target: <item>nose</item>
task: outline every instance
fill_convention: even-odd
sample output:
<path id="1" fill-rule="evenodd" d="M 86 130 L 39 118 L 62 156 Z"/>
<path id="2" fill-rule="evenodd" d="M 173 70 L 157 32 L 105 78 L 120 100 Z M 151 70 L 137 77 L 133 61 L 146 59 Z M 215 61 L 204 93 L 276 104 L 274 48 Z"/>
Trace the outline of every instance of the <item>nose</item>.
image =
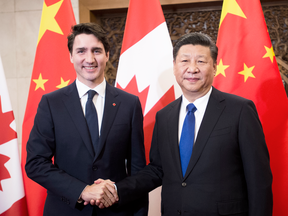
<path id="1" fill-rule="evenodd" d="M 190 62 L 190 64 L 188 64 L 187 72 L 194 73 L 198 73 L 199 71 L 199 69 L 196 63 L 194 62 Z"/>
<path id="2" fill-rule="evenodd" d="M 93 52 L 87 52 L 85 60 L 87 63 L 92 63 L 90 64 L 94 63 L 95 59 Z"/>

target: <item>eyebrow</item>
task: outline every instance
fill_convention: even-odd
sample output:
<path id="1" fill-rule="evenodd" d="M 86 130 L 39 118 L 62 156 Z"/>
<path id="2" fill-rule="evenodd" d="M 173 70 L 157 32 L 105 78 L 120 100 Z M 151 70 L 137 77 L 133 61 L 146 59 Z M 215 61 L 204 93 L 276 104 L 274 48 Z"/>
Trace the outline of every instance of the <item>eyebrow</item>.
<path id="1" fill-rule="evenodd" d="M 179 56 L 184 57 L 190 57 L 192 55 L 188 54 L 182 54 Z"/>
<path id="2" fill-rule="evenodd" d="M 92 50 L 103 50 L 103 48 L 99 47 L 93 47 Z"/>
<path id="3" fill-rule="evenodd" d="M 75 48 L 75 50 L 83 50 L 87 48 L 84 47 L 79 47 Z"/>
<path id="4" fill-rule="evenodd" d="M 181 54 L 180 57 L 191 57 L 191 54 Z M 197 55 L 196 57 L 198 58 L 203 57 L 207 57 L 207 56 L 203 54 L 204 55 Z"/>
<path id="5" fill-rule="evenodd" d="M 74 49 L 78 50 L 86 50 L 89 48 L 83 47 L 79 47 Z M 100 47 L 92 47 L 93 52 L 95 50 L 104 50 Z"/>

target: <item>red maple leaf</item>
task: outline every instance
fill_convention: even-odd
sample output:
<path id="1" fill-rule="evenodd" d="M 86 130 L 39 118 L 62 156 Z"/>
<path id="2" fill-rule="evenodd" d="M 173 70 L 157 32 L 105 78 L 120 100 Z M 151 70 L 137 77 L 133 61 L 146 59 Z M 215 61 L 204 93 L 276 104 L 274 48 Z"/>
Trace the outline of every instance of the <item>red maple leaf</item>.
<path id="1" fill-rule="evenodd" d="M 173 85 L 158 101 L 150 110 L 144 117 L 143 123 L 144 131 L 144 140 L 145 148 L 146 160 L 148 164 L 149 162 L 149 153 L 151 145 L 152 137 L 155 121 L 155 116 L 158 111 L 167 105 L 171 102 L 175 100 L 174 87 Z M 138 96 L 142 106 L 142 109 L 145 110 L 146 102 L 149 89 L 149 86 L 146 88 L 141 92 L 138 91 L 138 87 L 135 75 L 124 89 L 117 83 L 117 87 L 125 91 L 135 95 Z"/>
<path id="2" fill-rule="evenodd" d="M 10 126 L 11 123 L 14 119 L 13 111 L 8 111 L 10 112 L 3 113 L 2 109 L 1 96 L 0 97 L 0 129 L 1 133 L 0 140 L 0 145 L 5 143 L 15 138 L 17 138 L 17 134 Z"/>
<path id="3" fill-rule="evenodd" d="M 128 84 L 124 89 L 117 83 L 116 87 L 127 92 L 135 95 L 138 96 L 142 107 L 143 112 L 145 109 L 146 102 L 149 89 L 150 85 L 141 92 L 138 91 L 138 87 L 135 75 L 133 77 Z"/>
<path id="4" fill-rule="evenodd" d="M 11 178 L 11 177 L 8 171 L 4 166 L 4 165 L 10 158 L 4 155 L 1 155 L 0 153 L 0 171 L 1 169 L 0 174 L 0 190 L 3 191 L 2 188 L 1 181 L 5 179 Z M 4 168 L 1 168 L 2 167 Z"/>

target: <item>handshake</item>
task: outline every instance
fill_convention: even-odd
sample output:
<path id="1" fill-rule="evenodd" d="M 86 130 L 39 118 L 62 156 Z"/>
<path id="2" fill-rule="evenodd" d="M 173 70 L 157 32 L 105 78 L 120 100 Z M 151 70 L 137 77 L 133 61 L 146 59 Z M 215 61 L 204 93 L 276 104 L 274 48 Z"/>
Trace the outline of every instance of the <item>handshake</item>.
<path id="1" fill-rule="evenodd" d="M 116 188 L 114 184 L 116 182 L 113 182 L 109 180 L 98 179 L 91 185 L 87 185 L 81 194 L 80 198 L 84 201 L 84 205 L 88 205 L 89 203 L 92 205 L 96 205 L 101 209 L 106 207 L 106 208 L 111 206 L 119 200 Z"/>

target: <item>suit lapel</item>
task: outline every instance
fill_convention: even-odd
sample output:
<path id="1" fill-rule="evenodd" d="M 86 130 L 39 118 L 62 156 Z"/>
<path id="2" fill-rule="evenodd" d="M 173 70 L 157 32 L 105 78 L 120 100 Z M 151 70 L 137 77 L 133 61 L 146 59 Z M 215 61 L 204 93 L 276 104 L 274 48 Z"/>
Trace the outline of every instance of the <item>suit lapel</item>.
<path id="1" fill-rule="evenodd" d="M 197 139 L 196 139 L 192 154 L 184 179 L 186 179 L 191 172 L 195 166 L 200 157 L 211 134 L 215 126 L 225 107 L 225 102 L 224 98 L 221 94 L 221 92 L 214 88 L 213 87 L 207 106 L 201 125 L 198 132 Z"/>
<path id="2" fill-rule="evenodd" d="M 178 136 L 179 120 L 179 115 L 182 98 L 183 97 L 179 97 L 178 99 L 171 104 L 172 107 L 169 114 L 168 126 L 168 130 L 169 138 L 170 142 L 169 142 L 171 153 L 175 162 L 174 164 L 176 167 L 177 172 L 180 178 L 182 178 L 181 165 L 179 150 Z M 176 134 L 175 132 L 176 130 Z"/>
<path id="3" fill-rule="evenodd" d="M 117 112 L 121 104 L 121 101 L 117 98 L 118 94 L 115 89 L 106 82 L 106 86 L 105 101 L 104 110 L 101 128 L 101 132 L 98 146 L 96 155 L 94 159 L 94 160 L 98 157 L 102 150 L 104 146 L 107 137 L 114 121 Z"/>
<path id="4" fill-rule="evenodd" d="M 66 91 L 64 93 L 63 101 L 75 125 L 81 136 L 84 143 L 92 157 L 94 157 L 94 151 L 92 145 L 88 128 L 83 112 L 80 101 L 75 81 L 72 84 L 66 87 Z"/>

